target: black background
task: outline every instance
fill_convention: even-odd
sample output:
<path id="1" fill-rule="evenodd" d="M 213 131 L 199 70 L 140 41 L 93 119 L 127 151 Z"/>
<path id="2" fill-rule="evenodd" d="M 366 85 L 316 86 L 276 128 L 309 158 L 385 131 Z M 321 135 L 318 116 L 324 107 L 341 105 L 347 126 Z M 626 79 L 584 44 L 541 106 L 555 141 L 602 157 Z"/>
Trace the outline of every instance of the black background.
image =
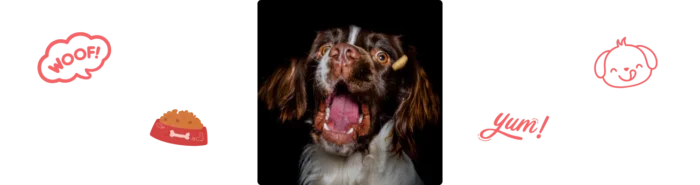
<path id="1" fill-rule="evenodd" d="M 630 132 L 640 131 L 656 124 L 673 101 L 668 97 L 674 85 L 671 74 L 676 68 L 673 62 L 665 62 L 665 73 L 658 73 L 657 89 L 633 89 L 634 97 L 607 97 L 607 89 L 599 89 L 599 82 L 591 80 L 590 48 L 607 48 L 607 40 L 613 40 L 616 32 L 633 32 L 633 40 L 657 40 L 657 47 L 667 49 L 666 61 L 673 61 L 671 40 L 667 30 L 611 23 L 594 28 L 591 22 L 562 22 L 511 18 L 507 20 L 487 21 L 455 18 L 442 20 L 381 21 L 374 23 L 359 21 L 328 24 L 302 19 L 278 19 L 245 23 L 222 22 L 207 24 L 170 21 L 156 22 L 72 22 L 76 24 L 89 24 L 90 32 L 113 32 L 114 61 L 113 73 L 97 73 L 97 81 L 82 81 L 80 89 L 39 89 L 39 81 L 27 81 L 26 87 L 31 93 L 60 98 L 47 98 L 32 108 L 41 114 L 37 119 L 45 119 L 39 132 L 82 129 L 87 137 L 99 138 L 71 144 L 50 142 L 41 145 L 69 155 L 62 157 L 78 164 L 90 157 L 122 154 L 109 162 L 148 171 L 150 163 L 163 164 L 176 159 L 199 162 L 210 171 L 220 170 L 234 181 L 253 179 L 278 182 L 273 184 L 294 184 L 298 178 L 299 157 L 303 146 L 310 142 L 308 125 L 300 122 L 282 124 L 276 121 L 274 112 L 265 111 L 259 103 L 252 104 L 252 93 L 275 68 L 286 64 L 291 57 L 306 56 L 316 31 L 337 26 L 357 25 L 366 29 L 405 35 L 406 41 L 416 46 L 421 61 L 441 100 L 441 122 L 426 129 L 419 139 L 420 158 L 415 165 L 426 184 L 451 184 L 474 171 L 486 170 L 496 172 L 494 165 L 486 162 L 519 163 L 525 166 L 545 166 L 540 163 L 556 160 L 571 160 L 571 156 L 597 153 L 593 146 L 630 146 L 643 143 L 626 142 L 628 134 L 616 132 L 624 125 L 644 125 L 625 127 Z M 159 109 L 159 104 L 201 104 L 201 111 L 210 112 L 210 134 L 217 136 L 217 144 L 209 146 L 209 153 L 168 153 L 164 145 L 140 145 L 139 136 L 141 123 Z M 556 112 L 556 133 L 547 145 L 470 145 L 470 128 L 487 127 L 482 115 L 488 112 Z M 49 32 L 71 31 L 71 23 L 36 26 L 30 37 L 25 37 L 27 55 L 38 55 L 37 43 Z M 133 139 L 119 139 L 105 135 L 109 133 L 133 133 Z M 143 159 L 148 156 L 162 156 L 163 160 Z M 634 116 L 644 111 L 652 111 L 641 118 Z M 470 20 L 468 25 L 455 24 L 464 20 Z M 39 143 L 47 137 L 33 137 Z M 577 147 L 576 152 L 563 152 Z M 599 125 L 609 125 L 605 130 Z"/>

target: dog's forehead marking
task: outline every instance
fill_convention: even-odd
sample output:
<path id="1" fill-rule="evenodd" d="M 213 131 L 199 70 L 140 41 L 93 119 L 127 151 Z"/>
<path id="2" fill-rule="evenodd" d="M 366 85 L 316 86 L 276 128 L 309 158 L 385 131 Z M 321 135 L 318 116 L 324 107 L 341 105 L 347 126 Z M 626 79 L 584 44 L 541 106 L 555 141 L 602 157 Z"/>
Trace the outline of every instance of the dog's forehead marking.
<path id="1" fill-rule="evenodd" d="M 350 26 L 350 31 L 348 35 L 348 41 L 347 43 L 351 45 L 355 45 L 356 39 L 359 33 L 360 29 L 359 27 L 352 25 L 354 26 Z"/>

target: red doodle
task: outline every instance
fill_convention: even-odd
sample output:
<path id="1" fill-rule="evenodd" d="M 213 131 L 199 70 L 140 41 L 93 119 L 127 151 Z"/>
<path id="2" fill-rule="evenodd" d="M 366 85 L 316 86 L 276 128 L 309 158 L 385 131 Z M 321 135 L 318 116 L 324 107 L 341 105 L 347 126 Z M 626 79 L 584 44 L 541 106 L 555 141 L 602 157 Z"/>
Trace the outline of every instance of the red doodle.
<path id="1" fill-rule="evenodd" d="M 653 69 L 656 69 L 658 62 L 656 55 L 650 48 L 642 45 L 632 45 L 626 43 L 626 37 L 617 41 L 617 46 L 600 54 L 596 60 L 594 68 L 596 76 L 603 79 L 606 84 L 615 88 L 625 88 L 639 85 L 647 81 L 651 77 Z"/>
<path id="2" fill-rule="evenodd" d="M 515 135 L 509 134 L 501 130 L 501 126 L 505 126 L 505 130 L 508 130 L 517 132 L 522 129 L 522 132 L 526 132 L 533 133 L 537 131 L 536 126 L 538 122 L 538 119 L 534 118 L 531 120 L 522 119 L 518 118 L 513 121 L 514 118 L 507 119 L 511 114 L 507 114 L 499 123 L 499 119 L 504 115 L 501 113 L 495 118 L 494 123 L 495 129 L 486 129 L 482 130 L 478 136 L 480 140 L 485 141 L 490 141 L 492 137 L 493 137 L 498 133 L 502 134 L 510 138 L 518 140 L 522 140 L 523 138 Z M 541 127 L 537 136 L 538 139 L 541 138 L 541 134 L 545 127 L 548 121 L 549 117 L 547 115 Z M 490 131 L 493 131 L 487 136 L 483 135 Z M 520 121 L 520 123 L 517 122 Z"/>
<path id="3" fill-rule="evenodd" d="M 105 36 L 101 34 L 92 34 L 84 30 L 77 30 L 77 31 L 69 33 L 66 38 L 57 38 L 49 42 L 41 55 L 36 66 L 36 72 L 42 82 L 49 84 L 70 84 L 79 80 L 91 80 L 97 72 L 102 70 L 112 58 L 112 42 Z M 66 78 L 57 75 L 55 78 L 49 78 L 42 68 L 44 64 L 51 56 L 51 51 L 60 44 L 67 46 L 76 38 L 83 38 L 89 41 L 101 41 L 105 47 L 105 53 L 103 57 L 99 55 L 103 48 L 98 45 L 92 43 L 86 47 L 79 46 L 72 52 L 68 52 L 54 58 L 54 62 L 46 66 L 46 68 L 53 73 L 57 74 L 61 72 L 65 66 L 73 66 L 77 62 L 82 62 L 86 60 L 99 60 L 99 62 L 92 68 L 85 66 L 83 74 L 76 72 Z"/>

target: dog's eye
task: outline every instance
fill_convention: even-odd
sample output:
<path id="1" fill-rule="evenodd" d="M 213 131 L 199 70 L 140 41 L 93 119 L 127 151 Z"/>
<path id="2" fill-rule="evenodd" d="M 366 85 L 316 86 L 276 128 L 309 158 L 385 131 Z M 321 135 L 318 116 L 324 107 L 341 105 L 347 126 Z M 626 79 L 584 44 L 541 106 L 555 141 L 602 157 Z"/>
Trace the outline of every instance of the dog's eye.
<path id="1" fill-rule="evenodd" d="M 330 51 L 331 47 L 330 45 L 325 45 L 323 46 L 319 49 L 319 51 L 321 56 L 325 55 L 326 54 Z"/>
<path id="2" fill-rule="evenodd" d="M 614 68 L 612 68 L 610 72 L 611 73 L 614 71 L 618 71 Z"/>
<path id="3" fill-rule="evenodd" d="M 635 67 L 637 68 L 644 67 L 640 64 L 639 64 Z"/>
<path id="4" fill-rule="evenodd" d="M 385 64 L 389 62 L 390 60 L 390 58 L 387 53 L 386 53 L 382 51 L 378 51 L 375 55 L 376 58 L 381 64 Z"/>

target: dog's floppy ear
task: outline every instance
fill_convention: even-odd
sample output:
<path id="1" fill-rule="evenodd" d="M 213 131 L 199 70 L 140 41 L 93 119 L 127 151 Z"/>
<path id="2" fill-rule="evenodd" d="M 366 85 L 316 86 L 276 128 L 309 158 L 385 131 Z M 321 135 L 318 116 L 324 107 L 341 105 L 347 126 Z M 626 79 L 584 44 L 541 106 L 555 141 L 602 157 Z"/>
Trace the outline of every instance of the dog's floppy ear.
<path id="1" fill-rule="evenodd" d="M 598 78 L 602 78 L 605 76 L 606 72 L 605 65 L 606 59 L 607 57 L 610 52 L 610 50 L 606 50 L 598 56 L 594 65 L 594 67 L 595 73 Z"/>
<path id="2" fill-rule="evenodd" d="M 427 75 L 416 59 L 415 54 L 415 49 L 410 47 L 406 66 L 399 70 L 404 74 L 403 94 L 400 98 L 400 104 L 395 114 L 395 123 L 393 131 L 393 142 L 394 146 L 393 151 L 396 152 L 403 150 L 412 156 L 415 151 L 415 142 L 413 136 L 414 131 L 418 129 L 422 129 L 425 124 L 434 124 L 438 123 L 439 115 L 439 99 L 433 91 Z"/>
<path id="3" fill-rule="evenodd" d="M 646 61 L 648 67 L 653 70 L 657 67 L 658 61 L 656 56 L 654 52 L 649 48 L 645 46 L 639 45 L 636 47 L 639 48 L 644 54 Z"/>
<path id="4" fill-rule="evenodd" d="M 269 110 L 276 109 L 280 110 L 280 119 L 282 122 L 294 119 L 301 119 L 305 112 L 307 107 L 306 100 L 305 78 L 306 68 L 306 61 L 303 60 L 291 59 L 291 65 L 277 69 L 263 84 L 258 91 L 258 97 L 264 101 Z"/>

